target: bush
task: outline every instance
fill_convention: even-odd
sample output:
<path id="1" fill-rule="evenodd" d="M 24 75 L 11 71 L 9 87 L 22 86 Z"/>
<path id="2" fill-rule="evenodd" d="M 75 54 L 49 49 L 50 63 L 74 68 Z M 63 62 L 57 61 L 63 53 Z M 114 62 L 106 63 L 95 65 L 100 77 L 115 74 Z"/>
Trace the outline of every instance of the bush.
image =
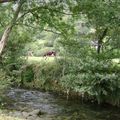
<path id="1" fill-rule="evenodd" d="M 6 72 L 1 69 L 0 70 L 0 95 L 11 83 L 11 78 L 6 75 Z"/>
<path id="2" fill-rule="evenodd" d="M 53 41 L 46 41 L 44 44 L 45 47 L 53 47 Z"/>
<path id="3" fill-rule="evenodd" d="M 111 61 L 98 61 L 94 59 L 89 59 L 88 61 L 84 61 L 77 59 L 69 59 L 61 61 L 60 60 L 60 64 L 63 63 L 62 65 L 64 65 L 64 74 L 61 78 L 60 82 L 63 87 L 67 90 L 71 90 L 72 91 L 81 93 L 85 95 L 86 94 L 87 94 L 89 99 L 92 99 L 97 100 L 98 103 L 109 101 L 109 98 L 111 102 L 117 105 L 119 104 L 120 100 L 120 83 L 119 66 L 114 65 Z"/>
<path id="4" fill-rule="evenodd" d="M 38 81 L 40 86 L 41 87 L 47 89 L 52 89 L 53 86 L 52 85 L 56 80 L 56 82 L 60 79 L 61 75 L 61 69 L 60 68 L 56 63 L 52 62 L 50 63 L 43 63 L 39 65 L 38 64 L 34 70 L 35 70 L 35 81 Z"/>
<path id="5" fill-rule="evenodd" d="M 34 79 L 34 73 L 35 75 L 33 68 L 33 66 L 31 65 L 27 65 L 29 66 L 24 66 L 26 67 L 22 70 L 21 75 L 21 83 L 23 86 L 24 82 L 32 82 Z"/>
<path id="6" fill-rule="evenodd" d="M 46 61 L 42 62 L 41 60 L 41 63 L 37 64 L 33 64 L 29 65 L 23 70 L 22 75 L 22 84 L 27 83 L 24 85 L 28 86 L 31 85 L 29 84 L 34 85 L 34 87 L 43 89 L 47 90 L 54 89 L 54 86 L 53 85 L 56 81 L 56 84 L 59 80 L 61 76 L 61 67 L 54 61 L 50 61 L 44 62 Z"/>

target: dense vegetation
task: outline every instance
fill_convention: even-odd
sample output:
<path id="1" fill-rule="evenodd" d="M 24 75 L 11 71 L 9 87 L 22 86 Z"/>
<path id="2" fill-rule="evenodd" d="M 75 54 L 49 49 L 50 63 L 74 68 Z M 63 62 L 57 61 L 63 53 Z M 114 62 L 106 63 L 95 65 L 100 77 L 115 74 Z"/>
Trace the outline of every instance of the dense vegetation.
<path id="1" fill-rule="evenodd" d="M 87 100 L 96 101 L 99 103 L 103 102 L 107 102 L 116 105 L 120 105 L 120 63 L 119 65 L 120 47 L 120 21 L 119 13 L 120 11 L 120 0 L 103 0 L 67 0 L 63 1 L 59 0 L 42 1 L 40 2 L 37 0 L 21 0 L 15 2 L 0 4 L 0 35 L 1 39 L 0 44 L 0 80 L 3 85 L 1 83 L 0 89 L 7 85 L 12 85 L 24 87 L 33 87 L 41 89 L 49 90 L 53 90 L 66 93 L 68 96 L 72 94 L 77 95 Z M 55 51 L 57 55 L 53 57 L 48 57 L 46 58 L 42 56 L 49 51 Z M 28 56 L 30 51 L 32 51 L 33 56 Z"/>

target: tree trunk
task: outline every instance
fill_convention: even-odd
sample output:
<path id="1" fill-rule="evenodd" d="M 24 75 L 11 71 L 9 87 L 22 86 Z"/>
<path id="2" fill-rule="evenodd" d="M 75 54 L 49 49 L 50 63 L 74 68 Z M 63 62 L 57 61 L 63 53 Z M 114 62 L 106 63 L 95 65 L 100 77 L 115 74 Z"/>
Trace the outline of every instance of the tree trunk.
<path id="1" fill-rule="evenodd" d="M 107 27 L 99 37 L 98 40 L 97 53 L 99 54 L 101 51 L 101 49 L 104 37 L 106 36 L 108 28 Z"/>
<path id="2" fill-rule="evenodd" d="M 4 32 L 0 42 L 0 55 L 1 55 L 5 47 L 7 40 L 12 29 L 11 25 L 10 27 L 9 25 Z"/>
<path id="3" fill-rule="evenodd" d="M 24 0 L 20 0 L 20 3 L 19 1 L 18 6 L 15 12 L 13 19 L 12 18 L 11 22 L 6 28 L 2 36 L 0 43 L 0 56 L 1 56 L 5 47 L 7 43 L 7 41 L 11 32 L 13 27 L 15 24 L 19 14 L 21 8 L 23 3 L 24 3 Z"/>

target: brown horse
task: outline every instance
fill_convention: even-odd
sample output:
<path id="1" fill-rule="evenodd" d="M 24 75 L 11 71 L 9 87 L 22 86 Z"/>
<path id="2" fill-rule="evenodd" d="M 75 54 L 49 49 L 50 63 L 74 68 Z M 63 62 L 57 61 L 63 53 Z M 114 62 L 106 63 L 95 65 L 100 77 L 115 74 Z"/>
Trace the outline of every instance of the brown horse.
<path id="1" fill-rule="evenodd" d="M 48 52 L 43 55 L 44 57 L 51 56 L 56 56 L 56 52 L 52 51 Z"/>

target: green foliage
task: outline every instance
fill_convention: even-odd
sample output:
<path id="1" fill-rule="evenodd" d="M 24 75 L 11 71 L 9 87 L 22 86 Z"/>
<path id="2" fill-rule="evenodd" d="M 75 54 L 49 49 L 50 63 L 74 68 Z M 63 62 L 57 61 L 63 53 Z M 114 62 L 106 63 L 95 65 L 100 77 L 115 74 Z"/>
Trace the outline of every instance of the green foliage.
<path id="1" fill-rule="evenodd" d="M 120 39 L 119 41 L 120 35 L 120 19 L 119 15 L 120 7 L 119 8 L 120 0 L 103 0 L 105 1 L 97 0 L 68 0 L 64 1 L 58 0 L 43 2 L 38 3 L 38 0 L 26 0 L 21 10 L 19 17 L 11 35 L 10 35 L 8 43 L 4 52 L 0 59 L 0 66 L 5 70 L 0 73 L 0 79 L 9 79 L 15 81 L 19 78 L 23 84 L 24 82 L 28 84 L 32 82 L 42 88 L 49 89 L 56 80 L 63 87 L 63 91 L 72 91 L 81 93 L 88 96 L 88 97 L 98 101 L 98 103 L 110 100 L 111 101 L 116 104 L 119 104 L 120 98 L 120 69 L 118 64 L 113 63 L 112 59 L 119 58 L 120 54 Z M 56 49 L 59 53 L 56 54 L 61 56 L 56 63 L 40 61 L 38 65 L 29 65 L 21 71 L 21 66 L 27 63 L 23 60 L 23 56 L 25 56 L 29 50 L 32 50 L 35 56 L 43 56 L 47 52 Z M 14 16 L 14 12 L 15 6 L 11 4 L 5 5 L 0 5 L 0 36 L 2 36 L 4 29 L 9 23 Z M 99 40 L 101 47 L 100 54 L 97 54 L 96 48 L 98 48 L 99 44 L 93 46 L 92 42 L 98 42 Z M 105 29 L 107 29 L 106 33 L 100 42 L 100 39 Z M 48 34 L 48 32 L 52 32 L 52 34 Z M 42 33 L 43 29 L 46 31 Z"/>
<path id="2" fill-rule="evenodd" d="M 88 99 L 92 99 L 97 100 L 98 103 L 104 102 L 108 100 L 109 97 L 112 101 L 113 100 L 112 102 L 118 105 L 119 105 L 120 97 L 119 92 L 120 94 L 120 85 L 119 66 L 114 65 L 110 62 L 106 61 L 97 61 L 93 59 L 86 61 L 76 60 L 72 61 L 70 58 L 69 61 L 65 63 L 69 65 L 65 65 L 66 69 L 65 68 L 64 76 L 62 76 L 61 81 L 60 81 L 63 87 L 67 90 L 68 90 L 81 93 L 88 96 Z"/>
<path id="3" fill-rule="evenodd" d="M 28 82 L 32 82 L 34 79 L 34 73 L 35 75 L 32 64 L 31 66 L 26 66 L 24 70 L 22 71 L 21 76 L 21 82 L 23 82 L 22 84 L 24 84 L 24 82 Z"/>
<path id="4" fill-rule="evenodd" d="M 11 83 L 11 78 L 7 76 L 6 77 L 6 72 L 3 71 L 5 70 L 0 69 L 0 95 Z"/>
<path id="5" fill-rule="evenodd" d="M 8 88 L 8 86 L 13 85 L 17 85 L 15 84 L 20 82 L 20 79 L 21 65 L 25 64 L 25 60 L 20 56 L 23 56 L 23 54 L 22 50 L 27 42 L 31 40 L 29 34 L 30 36 L 29 32 L 26 32 L 25 34 L 26 29 L 18 27 L 19 26 L 15 27 L 12 33 L 9 37 L 9 39 L 8 44 L 7 44 L 3 54 L 2 54 L 0 62 L 0 70 L 2 69 L 2 71 L 0 71 L 0 79 L 1 82 L 0 89 L 3 90 L 6 88 Z M 18 29 L 18 33 L 17 31 Z M 22 29 L 22 32 L 21 30 Z"/>
<path id="6" fill-rule="evenodd" d="M 48 63 L 44 62 L 39 65 L 35 65 L 34 67 L 35 75 L 35 80 L 34 78 L 35 81 L 33 82 L 38 83 L 39 86 L 37 86 L 43 88 L 47 90 L 47 89 L 50 90 L 48 89 L 53 89 L 54 86 L 51 85 L 55 83 L 54 82 L 60 81 L 59 80 L 59 79 L 61 75 L 61 69 L 59 65 L 53 61 L 54 62 Z"/>
<path id="7" fill-rule="evenodd" d="M 33 85 L 32 87 L 34 86 L 35 88 L 39 88 L 47 90 L 51 90 L 56 88 L 53 88 L 56 86 L 54 85 L 58 83 L 61 76 L 61 72 L 62 68 L 54 61 L 47 62 L 45 61 L 43 62 L 38 63 L 40 64 L 31 64 L 27 65 L 25 69 L 22 72 L 21 81 L 20 81 L 23 86 L 25 85 L 26 86 L 31 87 L 31 85 Z M 57 90 L 59 90 L 58 87 Z"/>
<path id="8" fill-rule="evenodd" d="M 46 47 L 53 47 L 53 42 L 51 41 L 52 42 L 48 41 L 50 42 L 45 42 L 44 45 Z"/>

